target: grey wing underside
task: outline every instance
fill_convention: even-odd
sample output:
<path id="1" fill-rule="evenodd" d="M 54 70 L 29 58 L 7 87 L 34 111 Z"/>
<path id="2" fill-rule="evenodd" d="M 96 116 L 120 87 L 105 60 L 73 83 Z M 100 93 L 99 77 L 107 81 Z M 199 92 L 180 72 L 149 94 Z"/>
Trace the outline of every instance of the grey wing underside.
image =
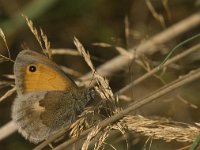
<path id="1" fill-rule="evenodd" d="M 47 138 L 61 128 L 68 125 L 74 121 L 77 115 L 77 111 L 81 111 L 76 109 L 77 101 L 77 100 L 72 94 L 63 92 L 64 91 L 54 91 L 50 92 L 35 92 L 24 95 L 26 96 L 21 96 L 15 99 L 12 110 L 12 117 L 13 119 L 16 123 L 19 129 L 19 132 L 27 139 L 34 143 L 37 143 Z"/>

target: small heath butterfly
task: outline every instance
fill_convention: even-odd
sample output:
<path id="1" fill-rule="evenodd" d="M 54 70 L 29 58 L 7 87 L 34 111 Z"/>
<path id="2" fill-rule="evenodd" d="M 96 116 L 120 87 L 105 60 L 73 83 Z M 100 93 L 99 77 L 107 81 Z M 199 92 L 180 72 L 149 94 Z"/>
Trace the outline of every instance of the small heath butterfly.
<path id="1" fill-rule="evenodd" d="M 94 90 L 84 89 L 78 88 L 74 81 L 69 78 L 56 64 L 43 55 L 33 51 L 29 50 L 22 50 L 18 55 L 15 61 L 14 67 L 15 83 L 17 91 L 17 97 L 14 101 L 12 109 L 12 117 L 14 121 L 18 126 L 18 130 L 25 138 L 34 143 L 37 143 L 47 138 L 63 127 L 71 124 L 76 119 L 77 115 L 81 113 L 88 102 L 93 99 L 95 95 Z"/>

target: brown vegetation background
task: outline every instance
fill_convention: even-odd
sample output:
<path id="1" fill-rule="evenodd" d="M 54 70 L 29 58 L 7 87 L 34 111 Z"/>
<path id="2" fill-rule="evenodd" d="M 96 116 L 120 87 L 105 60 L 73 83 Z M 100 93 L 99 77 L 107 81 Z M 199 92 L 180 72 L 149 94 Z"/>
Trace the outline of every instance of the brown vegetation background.
<path id="1" fill-rule="evenodd" d="M 7 40 L 12 59 L 15 59 L 18 52 L 25 48 L 29 48 L 33 50 L 40 51 L 40 47 L 27 26 L 25 21 L 21 14 L 24 14 L 31 19 L 36 27 L 41 27 L 51 43 L 51 48 L 56 49 L 76 49 L 73 43 L 74 37 L 78 38 L 84 46 L 91 54 L 93 63 L 96 68 L 117 56 L 122 54 L 116 50 L 116 47 L 121 47 L 128 51 L 133 48 L 137 54 L 137 45 L 144 43 L 153 36 L 164 31 L 169 27 L 178 22 L 198 12 L 200 5 L 198 0 L 150 0 L 125 0 L 121 1 L 113 0 L 70 0 L 33 0 L 29 1 L 21 0 L 0 0 L 0 27 L 3 30 Z M 181 87 L 160 98 L 161 100 L 153 102 L 138 109 L 132 113 L 144 116 L 148 118 L 159 118 L 163 117 L 173 121 L 182 122 L 193 125 L 199 121 L 200 107 L 200 83 L 198 79 L 194 81 Z M 169 38 L 167 42 L 160 44 L 158 50 L 147 55 L 142 55 L 137 62 L 134 59 L 130 60 L 129 65 L 109 76 L 108 79 L 113 92 L 116 92 L 123 87 L 160 64 L 171 49 L 181 42 L 200 32 L 200 25 L 196 25 L 173 39 Z M 200 51 L 191 54 L 175 63 L 171 64 L 165 71 L 161 71 L 126 91 L 125 95 L 129 97 L 119 101 L 120 107 L 125 108 L 132 102 L 143 97 L 149 93 L 176 79 L 180 76 L 189 73 L 190 71 L 198 68 L 200 64 Z M 178 149 L 192 143 L 186 142 L 178 142 L 174 140 L 167 142 L 163 140 L 152 140 L 152 145 L 146 142 L 149 137 L 134 133 L 129 135 L 128 141 L 129 145 L 129 149 L 143 149 L 148 146 L 153 150 L 159 150 Z M 53 60 L 57 63 L 70 68 L 79 72 L 80 74 L 70 75 L 74 80 L 91 71 L 82 58 L 78 56 L 54 55 Z M 16 132 L 5 139 L 0 141 L 0 149 L 10 150 L 17 149 L 24 150 L 33 148 L 35 145 L 28 142 Z M 7 122 L 11 120 L 11 105 L 16 94 L 15 94 L 0 102 L 0 126 L 4 126 Z M 14 79 L 9 79 L 4 75 L 13 74 L 13 63 L 5 61 L 0 63 L 0 80 L 9 83 L 13 83 Z M 107 143 L 111 144 L 117 149 L 126 149 L 126 142 L 119 132 L 116 136 L 108 138 Z M 180 54 L 189 48 L 199 43 L 200 38 L 196 38 L 176 50 L 173 56 Z M 0 53 L 7 56 L 7 52 L 3 40 L 0 40 Z M 0 97 L 11 87 L 9 86 L 0 88 Z M 104 149 L 112 149 L 109 145 Z M 106 43 L 112 46 L 106 46 Z M 113 68 L 118 66 L 113 65 Z"/>

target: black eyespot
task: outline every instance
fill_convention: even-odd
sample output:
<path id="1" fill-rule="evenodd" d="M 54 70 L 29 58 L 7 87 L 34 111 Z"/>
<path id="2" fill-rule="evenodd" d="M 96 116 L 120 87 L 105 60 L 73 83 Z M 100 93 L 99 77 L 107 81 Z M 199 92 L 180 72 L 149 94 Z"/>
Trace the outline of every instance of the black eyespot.
<path id="1" fill-rule="evenodd" d="M 37 69 L 36 66 L 32 65 L 29 66 L 29 71 L 32 72 L 36 72 Z"/>

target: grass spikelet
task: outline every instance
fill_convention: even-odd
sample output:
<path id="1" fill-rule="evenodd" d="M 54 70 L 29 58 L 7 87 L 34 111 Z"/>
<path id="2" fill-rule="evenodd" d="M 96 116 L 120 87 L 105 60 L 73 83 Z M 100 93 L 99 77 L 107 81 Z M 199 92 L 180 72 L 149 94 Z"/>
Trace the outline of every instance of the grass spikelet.
<path id="1" fill-rule="evenodd" d="M 88 118 L 90 118 L 90 120 L 93 120 L 89 117 L 93 116 L 94 112 L 93 108 L 92 107 L 88 107 L 79 115 L 79 119 L 76 120 L 70 127 L 71 131 L 70 132 L 70 136 L 73 137 L 78 137 L 83 130 L 90 127 L 91 125 L 92 124 L 88 122 Z"/>
<path id="2" fill-rule="evenodd" d="M 50 49 L 50 42 L 49 42 L 47 37 L 44 33 L 40 27 L 40 34 L 36 28 L 35 26 L 34 28 L 33 22 L 26 16 L 22 14 L 22 15 L 25 19 L 28 26 L 30 30 L 33 34 L 35 37 L 41 48 L 41 49 L 45 55 L 47 55 L 50 59 L 52 54 L 52 53 Z M 44 47 L 43 45 L 44 42 Z"/>
<path id="3" fill-rule="evenodd" d="M 83 144 L 82 149 L 80 150 L 87 150 L 91 141 L 99 132 L 101 128 L 100 129 L 98 125 L 88 134 L 87 138 Z"/>
<path id="4" fill-rule="evenodd" d="M 106 127 L 108 128 L 105 128 L 103 132 L 95 144 L 94 149 L 94 150 L 98 150 L 103 147 L 104 144 L 106 139 L 108 138 L 110 130 L 111 130 L 110 126 Z"/>
<path id="5" fill-rule="evenodd" d="M 193 142 L 200 130 L 199 128 L 183 123 L 172 121 L 170 121 L 166 119 L 153 119 L 155 120 L 150 119 L 140 116 L 127 116 L 120 120 L 121 124 L 123 124 L 127 126 L 129 130 L 139 133 L 142 135 L 146 136 L 151 137 L 154 139 L 161 139 L 167 142 L 169 142 L 173 140 L 175 140 L 179 142 Z"/>
<path id="6" fill-rule="evenodd" d="M 90 58 L 90 54 L 87 52 L 85 50 L 83 46 L 75 36 L 74 41 L 74 43 L 77 48 L 77 50 L 78 50 L 81 55 L 82 53 L 82 55 L 84 58 L 86 62 L 90 68 L 93 72 L 93 73 L 96 72 L 92 62 Z"/>
<path id="7" fill-rule="evenodd" d="M 45 35 L 43 31 L 40 27 L 40 30 L 41 36 L 45 46 L 45 48 L 47 52 L 49 58 L 53 57 L 52 56 L 52 52 L 50 48 L 50 42 L 49 42 L 47 37 L 46 34 Z"/>
<path id="8" fill-rule="evenodd" d="M 83 46 L 78 40 L 76 37 L 74 40 L 74 42 L 79 52 L 84 58 L 86 62 L 92 71 L 94 76 L 95 77 L 100 88 L 101 89 L 103 90 L 103 96 L 101 93 L 102 98 L 105 99 L 113 100 L 114 99 L 112 90 L 111 89 L 109 85 L 108 81 L 99 74 L 96 71 L 90 58 L 90 56 L 88 52 L 87 53 Z"/>
<path id="9" fill-rule="evenodd" d="M 8 57 L 5 56 L 0 54 L 0 56 L 2 60 L 0 60 L 1 61 L 9 61 L 13 62 L 15 61 L 11 59 L 10 51 L 7 43 L 5 35 L 2 29 L 0 27 L 0 37 L 2 38 L 5 45 L 8 53 Z"/>

